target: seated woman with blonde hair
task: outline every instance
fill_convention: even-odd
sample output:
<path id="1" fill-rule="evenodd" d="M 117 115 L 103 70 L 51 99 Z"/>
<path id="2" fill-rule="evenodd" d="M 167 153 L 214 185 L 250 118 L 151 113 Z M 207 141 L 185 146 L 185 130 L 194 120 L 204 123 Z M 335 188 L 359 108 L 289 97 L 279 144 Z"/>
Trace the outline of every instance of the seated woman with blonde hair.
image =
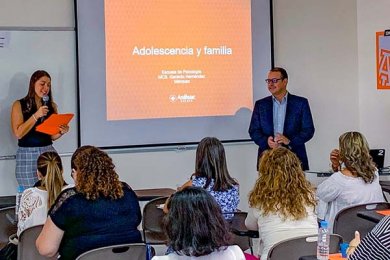
<path id="1" fill-rule="evenodd" d="M 41 233 L 36 241 L 36 245 L 40 254 L 51 257 L 59 253 L 61 259 L 74 259 L 81 254 L 89 250 L 106 246 L 121 244 L 142 242 L 141 235 L 137 228 L 141 220 L 141 213 L 137 197 L 133 190 L 125 183 L 120 182 L 119 177 L 115 170 L 115 166 L 108 154 L 93 146 L 85 146 L 77 149 L 71 159 L 72 171 L 76 186 L 63 191 L 49 211 L 49 215 Z"/>
<path id="2" fill-rule="evenodd" d="M 266 260 L 269 251 L 274 244 L 286 239 L 304 235 L 318 234 L 318 225 L 315 210 L 316 203 L 313 189 L 310 184 L 306 179 L 299 160 L 293 152 L 283 147 L 270 150 L 265 151 L 260 159 L 259 172 L 259 176 L 253 189 L 249 194 L 249 204 L 250 208 L 245 223 L 248 229 L 253 230 L 259 230 L 259 236 L 260 244 L 258 254 L 262 260 Z"/>
<path id="3" fill-rule="evenodd" d="M 32 226 L 44 224 L 47 218 L 48 210 L 53 205 L 55 200 L 62 190 L 66 185 L 63 176 L 63 168 L 60 156 L 55 152 L 44 152 L 37 158 L 37 175 L 39 180 L 34 187 L 26 189 L 23 193 L 20 202 L 18 214 L 18 226 L 17 235 L 19 236 L 22 231 Z"/>
<path id="4" fill-rule="evenodd" d="M 361 204 L 379 202 L 384 202 L 384 198 L 382 192 L 376 167 L 369 153 L 369 146 L 364 136 L 358 132 L 346 132 L 339 137 L 339 150 L 336 149 L 332 151 L 330 156 L 333 170 L 337 171 L 317 187 L 318 206 L 317 210 L 319 218 L 326 220 L 330 231 L 332 231 L 334 219 L 338 212 L 347 207 Z"/>

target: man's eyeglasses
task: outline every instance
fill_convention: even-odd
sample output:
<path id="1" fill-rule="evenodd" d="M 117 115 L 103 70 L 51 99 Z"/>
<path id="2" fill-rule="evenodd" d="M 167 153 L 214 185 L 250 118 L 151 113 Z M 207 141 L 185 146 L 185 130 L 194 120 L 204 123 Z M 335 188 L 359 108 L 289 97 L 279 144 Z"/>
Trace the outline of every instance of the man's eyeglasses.
<path id="1" fill-rule="evenodd" d="M 272 83 L 276 83 L 280 80 L 283 80 L 285 78 L 273 78 L 271 79 L 265 79 L 265 81 L 268 85 L 269 84 L 272 82 Z"/>

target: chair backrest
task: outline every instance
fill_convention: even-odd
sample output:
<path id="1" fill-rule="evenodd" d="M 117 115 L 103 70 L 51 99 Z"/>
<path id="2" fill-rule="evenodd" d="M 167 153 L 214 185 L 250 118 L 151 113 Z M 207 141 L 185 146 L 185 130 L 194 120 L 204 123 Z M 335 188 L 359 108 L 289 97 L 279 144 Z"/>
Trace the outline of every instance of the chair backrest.
<path id="1" fill-rule="evenodd" d="M 127 244 L 110 246 L 94 249 L 86 252 L 80 255 L 76 260 L 126 260 L 130 259 L 135 260 L 146 260 L 147 250 L 146 245 L 142 243 L 135 243 L 133 244 Z"/>
<path id="2" fill-rule="evenodd" d="M 230 221 L 230 225 L 231 229 L 234 229 L 242 231 L 247 229 L 245 225 L 245 220 L 247 216 L 247 212 L 240 211 L 238 212 L 234 212 L 234 216 L 233 217 Z M 230 214 L 232 213 L 227 213 Z"/>
<path id="3" fill-rule="evenodd" d="M 247 214 L 247 212 L 235 212 L 233 218 L 228 222 L 232 236 L 232 240 L 230 244 L 237 245 L 240 247 L 242 251 L 247 251 L 245 250 L 251 249 L 252 254 L 253 253 L 252 242 L 251 237 L 247 235 L 246 230 L 247 232 L 247 229 L 245 225 L 245 221 Z"/>
<path id="4" fill-rule="evenodd" d="M 15 206 L 11 206 L 13 207 L 9 207 L 0 209 L 0 248 L 7 244 L 9 240 L 9 236 L 17 232 L 17 226 L 15 218 Z"/>
<path id="5" fill-rule="evenodd" d="M 284 240 L 276 244 L 272 247 L 268 253 L 267 260 L 278 260 L 283 259 L 298 260 L 302 256 L 316 255 L 317 249 L 317 244 L 318 236 L 316 233 L 315 235 L 301 236 L 294 238 Z M 342 237 L 336 234 L 330 234 L 330 242 L 329 253 L 337 253 L 339 250 L 339 244 L 343 242 Z"/>
<path id="6" fill-rule="evenodd" d="M 45 257 L 40 255 L 36 247 L 35 243 L 41 231 L 42 231 L 43 225 L 38 225 L 26 229 L 22 231 L 19 237 L 18 250 L 18 260 L 32 260 L 30 259 L 39 260 L 56 259 L 57 257 L 56 256 L 51 258 Z"/>
<path id="7" fill-rule="evenodd" d="M 165 203 L 168 197 L 161 197 L 152 200 L 145 204 L 143 209 L 142 226 L 145 243 L 156 244 L 161 244 L 166 242 L 167 238 L 163 230 L 162 225 L 162 221 L 164 216 L 164 212 L 159 206 Z"/>
<path id="8" fill-rule="evenodd" d="M 233 236 L 233 239 L 232 244 L 238 245 L 243 251 L 250 249 L 250 251 L 253 255 L 253 246 L 252 239 L 254 238 L 258 238 L 260 233 L 256 230 L 248 230 L 246 226 L 245 225 L 245 220 L 247 216 L 247 212 L 239 211 L 238 212 L 234 212 L 234 214 L 233 218 L 229 221 L 230 229 L 231 232 Z"/>
<path id="9" fill-rule="evenodd" d="M 354 238 L 354 234 L 356 230 L 360 232 L 361 238 L 367 235 L 374 227 L 376 223 L 363 219 L 357 216 L 357 212 L 365 210 L 371 210 L 390 209 L 390 204 L 385 202 L 380 203 L 372 203 L 357 205 L 350 207 L 344 209 L 339 212 L 335 217 L 333 228 L 333 233 L 341 235 L 345 241 L 349 241 Z"/>
<path id="10" fill-rule="evenodd" d="M 381 186 L 384 197 L 384 199 L 387 201 L 385 202 L 390 202 L 390 181 L 379 181 L 379 182 Z"/>

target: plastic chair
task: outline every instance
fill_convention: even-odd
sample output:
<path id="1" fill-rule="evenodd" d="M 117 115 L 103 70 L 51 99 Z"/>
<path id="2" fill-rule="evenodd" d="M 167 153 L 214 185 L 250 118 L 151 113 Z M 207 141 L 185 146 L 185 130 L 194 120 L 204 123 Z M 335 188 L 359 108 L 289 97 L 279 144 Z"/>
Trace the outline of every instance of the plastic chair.
<path id="1" fill-rule="evenodd" d="M 42 231 L 43 225 L 38 225 L 26 229 L 22 231 L 19 237 L 18 250 L 18 260 L 32 260 L 30 259 L 38 260 L 57 259 L 57 256 L 52 257 L 50 258 L 40 255 L 36 247 L 35 243 L 41 231 Z"/>
<path id="2" fill-rule="evenodd" d="M 299 259 L 301 256 L 316 255 L 317 250 L 317 246 L 318 234 L 306 236 L 300 236 L 295 238 L 287 239 L 275 244 L 275 245 L 269 250 L 267 260 L 293 259 Z M 339 246 L 343 241 L 342 236 L 335 234 L 330 234 L 330 240 L 329 253 L 337 253 L 339 250 Z"/>
<path id="3" fill-rule="evenodd" d="M 9 241 L 9 236 L 16 233 L 17 229 L 17 225 L 15 217 L 15 206 L 11 206 L 13 207 L 8 207 L 0 209 L 0 248 L 3 248 Z"/>
<path id="4" fill-rule="evenodd" d="M 232 244 L 236 244 L 237 245 L 244 251 L 250 249 L 251 254 L 253 255 L 253 247 L 252 238 L 256 238 L 260 237 L 258 231 L 252 230 L 248 230 L 245 225 L 245 220 L 247 216 L 247 212 L 235 212 L 234 215 L 233 219 L 229 222 L 230 228 L 230 230 L 233 234 L 233 239 Z M 224 213 L 227 214 L 232 214 L 230 213 Z"/>
<path id="5" fill-rule="evenodd" d="M 144 242 L 150 244 L 167 244 L 167 237 L 164 232 L 162 226 L 162 221 L 165 214 L 161 208 L 159 208 L 160 205 L 165 203 L 168 197 L 161 197 L 152 200 L 145 204 L 143 211 L 142 225 Z"/>
<path id="6" fill-rule="evenodd" d="M 353 206 L 345 208 L 336 214 L 333 227 L 333 233 L 341 235 L 346 241 L 351 241 L 354 237 L 355 230 L 359 231 L 362 239 L 373 229 L 376 223 L 368 221 L 357 216 L 357 212 L 367 210 L 375 210 L 388 209 L 390 208 L 390 204 L 385 202 L 375 203 L 362 204 Z"/>
<path id="7" fill-rule="evenodd" d="M 77 260 L 126 260 L 124 259 L 142 260 L 149 259 L 149 256 L 147 259 L 147 246 L 142 243 L 133 243 L 135 244 L 130 244 L 116 245 L 99 248 L 88 251 L 82 254 L 75 259 Z"/>
<path id="8" fill-rule="evenodd" d="M 389 202 L 390 198 L 390 181 L 379 181 L 379 182 L 381 186 L 385 201 L 388 202 Z"/>
<path id="9" fill-rule="evenodd" d="M 390 186 L 382 186 L 382 191 L 385 201 L 389 203 L 390 201 Z"/>

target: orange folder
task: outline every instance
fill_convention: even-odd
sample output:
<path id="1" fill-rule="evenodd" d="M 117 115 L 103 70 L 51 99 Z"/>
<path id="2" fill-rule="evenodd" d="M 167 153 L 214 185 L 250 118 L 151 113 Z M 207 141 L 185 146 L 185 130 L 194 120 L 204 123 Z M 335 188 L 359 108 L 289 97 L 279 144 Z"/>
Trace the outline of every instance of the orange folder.
<path id="1" fill-rule="evenodd" d="M 376 212 L 383 215 L 387 216 L 390 215 L 390 210 L 389 209 L 387 210 L 377 210 Z"/>
<path id="2" fill-rule="evenodd" d="M 336 253 L 334 254 L 330 254 L 329 256 L 329 260 L 345 260 L 348 258 L 343 258 L 341 255 L 341 253 Z"/>
<path id="3" fill-rule="evenodd" d="M 60 130 L 60 126 L 62 125 L 66 125 L 70 122 L 74 115 L 75 114 L 51 114 L 43 123 L 36 127 L 37 131 L 51 135 L 59 134 Z"/>

